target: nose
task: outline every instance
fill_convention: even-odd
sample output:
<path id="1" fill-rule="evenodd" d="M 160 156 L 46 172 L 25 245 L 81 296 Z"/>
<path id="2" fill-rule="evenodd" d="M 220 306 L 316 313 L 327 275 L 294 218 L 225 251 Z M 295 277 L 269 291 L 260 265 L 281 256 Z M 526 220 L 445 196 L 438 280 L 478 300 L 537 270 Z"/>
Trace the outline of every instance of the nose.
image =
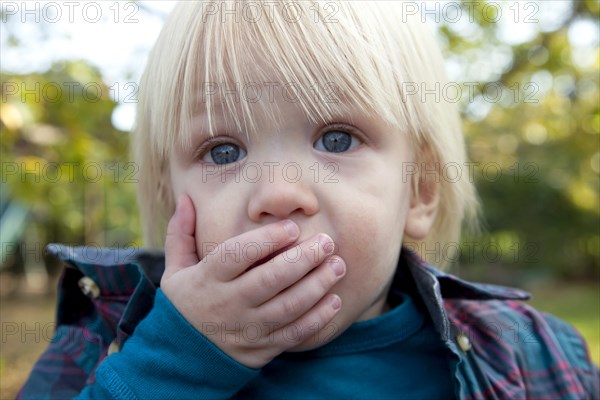
<path id="1" fill-rule="evenodd" d="M 319 211 L 319 202 L 311 184 L 304 178 L 297 174 L 294 176 L 286 171 L 276 171 L 272 174 L 268 174 L 255 184 L 255 192 L 252 194 L 248 204 L 248 214 L 250 219 L 255 222 L 263 222 L 271 217 L 275 217 L 277 220 L 287 218 L 295 214 L 299 214 L 307 216 L 311 216 L 315 214 Z"/>

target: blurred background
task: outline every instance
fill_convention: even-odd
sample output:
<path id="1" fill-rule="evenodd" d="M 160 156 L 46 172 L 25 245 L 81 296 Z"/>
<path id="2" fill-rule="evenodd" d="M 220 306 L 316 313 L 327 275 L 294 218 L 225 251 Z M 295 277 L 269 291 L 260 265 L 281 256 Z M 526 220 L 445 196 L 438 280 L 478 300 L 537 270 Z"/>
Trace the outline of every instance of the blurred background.
<path id="1" fill-rule="evenodd" d="M 452 272 L 471 279 L 523 287 L 533 293 L 532 305 L 572 322 L 588 340 L 595 363 L 600 363 L 600 200 L 599 25 L 600 3 L 596 0 L 574 1 L 522 1 L 414 2 L 406 11 L 424 12 L 442 44 L 452 85 L 434 89 L 437 95 L 448 96 L 460 104 L 471 164 L 462 168 L 476 183 L 483 205 L 483 232 L 466 236 L 453 246 L 460 251 Z M 57 281 L 62 267 L 45 253 L 45 245 L 52 242 L 99 247 L 142 246 L 135 195 L 136 167 L 128 157 L 129 134 L 135 114 L 137 83 L 150 49 L 173 3 L 156 1 L 120 2 L 1 2 L 0 121 L 0 318 L 2 323 L 0 361 L 0 398 L 12 398 L 52 336 Z M 435 93 L 418 92 L 427 101 L 435 101 Z M 439 249 L 450 257 L 453 248 Z"/>

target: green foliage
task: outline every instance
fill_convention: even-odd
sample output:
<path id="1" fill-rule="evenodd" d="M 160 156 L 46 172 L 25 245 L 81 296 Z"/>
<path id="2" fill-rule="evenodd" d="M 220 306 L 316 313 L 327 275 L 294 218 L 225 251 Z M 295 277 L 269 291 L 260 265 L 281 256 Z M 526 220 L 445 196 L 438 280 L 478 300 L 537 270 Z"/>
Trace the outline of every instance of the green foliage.
<path id="1" fill-rule="evenodd" d="M 2 179 L 10 196 L 29 206 L 33 216 L 34 226 L 29 232 L 35 232 L 32 246 L 39 243 L 60 242 L 76 245 L 115 246 L 139 243 L 139 224 L 135 198 L 135 166 L 128 162 L 128 150 L 129 134 L 115 129 L 111 122 L 111 116 L 116 104 L 109 96 L 109 88 L 104 84 L 98 71 L 83 62 L 72 61 L 55 65 L 44 74 L 3 74 L 1 79 L 2 89 L 2 115 L 0 155 L 2 159 Z"/>
<path id="2" fill-rule="evenodd" d="M 600 139 L 598 49 L 596 45 L 591 64 L 582 62 L 582 50 L 571 46 L 569 35 L 575 23 L 592 20 L 597 30 L 599 9 L 597 1 L 575 2 L 565 15 L 561 24 L 545 31 L 539 30 L 531 40 L 511 46 L 500 40 L 499 25 L 478 21 L 477 40 L 470 40 L 453 31 L 451 26 L 442 30 L 447 39 L 446 54 L 451 58 L 468 60 L 464 63 L 466 76 L 482 75 L 481 62 L 500 53 L 509 59 L 504 68 L 489 68 L 486 79 L 480 81 L 472 102 L 463 102 L 464 126 L 470 157 L 477 165 L 475 179 L 483 205 L 486 236 L 482 243 L 497 243 L 510 236 L 511 244 L 504 243 L 504 258 L 476 251 L 474 257 L 462 256 L 463 266 L 477 268 L 483 265 L 498 269 L 520 270 L 526 268 L 528 273 L 549 274 L 572 278 L 598 278 L 600 254 L 600 203 L 599 199 Z M 473 111 L 475 104 L 486 103 L 484 89 L 502 88 L 502 96 L 496 101 L 487 101 L 488 110 L 482 116 Z M 493 99 L 496 93 L 492 90 L 486 96 Z M 468 241 L 481 240 L 469 236 Z"/>

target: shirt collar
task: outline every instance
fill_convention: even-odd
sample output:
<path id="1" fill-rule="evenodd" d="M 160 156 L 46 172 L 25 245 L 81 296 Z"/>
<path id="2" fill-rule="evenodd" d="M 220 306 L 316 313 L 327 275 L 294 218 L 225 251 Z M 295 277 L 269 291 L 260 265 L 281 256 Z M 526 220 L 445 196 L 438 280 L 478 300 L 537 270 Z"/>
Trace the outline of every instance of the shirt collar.
<path id="1" fill-rule="evenodd" d="M 403 248 L 391 288 L 392 291 L 400 291 L 410 293 L 416 301 L 425 306 L 437 331 L 445 338 L 450 338 L 450 326 L 443 302 L 448 299 L 469 300 L 528 300 L 531 294 L 519 289 L 489 284 L 468 282 L 425 263 L 418 254 L 407 248 Z M 132 264 L 140 267 L 150 281 L 158 288 L 164 270 L 165 260 L 164 251 L 139 248 L 121 248 L 71 247 L 51 243 L 47 248 L 48 252 L 65 262 L 67 266 L 78 269 L 86 275 L 91 273 L 105 276 L 99 278 L 99 285 L 104 286 L 103 282 L 114 282 L 122 270 L 114 267 Z M 115 289 L 109 287 L 99 287 L 103 293 L 109 293 Z"/>
<path id="2" fill-rule="evenodd" d="M 427 309 L 436 330 L 444 340 L 449 341 L 453 335 L 444 303 L 445 300 L 525 300 L 530 298 L 530 294 L 519 289 L 495 285 L 470 282 L 444 272 L 430 265 L 426 264 L 418 254 L 407 248 L 403 248 L 392 286 L 391 290 L 399 290 L 408 292 Z"/>
<path id="3" fill-rule="evenodd" d="M 403 248 L 400 264 L 404 263 L 410 270 L 416 281 L 417 286 L 421 287 L 423 285 L 429 286 L 437 281 L 439 284 L 439 289 L 443 298 L 448 299 L 479 300 L 528 300 L 531 296 L 529 293 L 520 289 L 492 284 L 470 282 L 448 273 L 443 272 L 431 265 L 426 264 L 417 254 L 407 248 Z"/>

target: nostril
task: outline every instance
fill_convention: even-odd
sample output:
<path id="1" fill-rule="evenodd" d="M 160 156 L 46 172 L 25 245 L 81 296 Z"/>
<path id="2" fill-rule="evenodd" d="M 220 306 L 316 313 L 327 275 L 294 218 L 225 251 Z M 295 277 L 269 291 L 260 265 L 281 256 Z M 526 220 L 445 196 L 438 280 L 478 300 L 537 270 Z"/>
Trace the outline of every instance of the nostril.
<path id="1" fill-rule="evenodd" d="M 299 214 L 307 216 L 314 215 L 319 209 L 319 204 L 317 196 L 312 187 L 301 182 L 290 184 L 279 184 L 257 185 L 254 191 L 250 195 L 248 206 L 248 214 L 250 219 L 256 222 L 264 222 L 267 218 L 272 217 L 279 219 L 284 219 L 293 214 Z"/>

